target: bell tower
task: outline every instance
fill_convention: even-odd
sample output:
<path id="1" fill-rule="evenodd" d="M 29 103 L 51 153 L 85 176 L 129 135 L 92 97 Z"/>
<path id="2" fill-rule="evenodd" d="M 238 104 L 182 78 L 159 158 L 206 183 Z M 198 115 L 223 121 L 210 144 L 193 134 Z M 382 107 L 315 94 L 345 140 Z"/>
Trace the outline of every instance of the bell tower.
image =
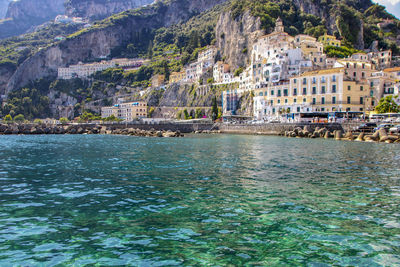
<path id="1" fill-rule="evenodd" d="M 275 28 L 275 30 L 273 31 L 278 32 L 284 32 L 284 28 L 282 19 L 279 16 L 276 21 Z"/>

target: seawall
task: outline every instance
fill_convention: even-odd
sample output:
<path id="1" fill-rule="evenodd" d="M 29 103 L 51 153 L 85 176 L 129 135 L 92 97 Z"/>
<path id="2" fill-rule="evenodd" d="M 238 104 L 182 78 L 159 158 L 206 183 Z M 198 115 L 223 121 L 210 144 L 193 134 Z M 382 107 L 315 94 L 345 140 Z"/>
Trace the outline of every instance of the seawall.
<path id="1" fill-rule="evenodd" d="M 328 123 L 330 124 L 324 123 L 271 123 L 269 124 L 218 124 L 217 128 L 221 133 L 234 134 L 247 134 L 270 135 L 283 135 L 287 131 L 292 131 L 298 127 L 303 128 L 306 126 L 308 126 L 310 130 L 314 131 L 317 127 L 321 128 L 325 128 L 332 132 L 336 130 L 344 130 L 342 125 L 338 123 Z"/>

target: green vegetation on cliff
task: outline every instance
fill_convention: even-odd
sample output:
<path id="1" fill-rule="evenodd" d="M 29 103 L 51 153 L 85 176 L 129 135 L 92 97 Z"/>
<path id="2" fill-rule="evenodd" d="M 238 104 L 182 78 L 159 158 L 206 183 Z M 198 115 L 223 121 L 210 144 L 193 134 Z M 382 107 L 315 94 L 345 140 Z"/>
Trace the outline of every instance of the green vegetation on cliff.
<path id="1" fill-rule="evenodd" d="M 276 18 L 281 17 L 285 25 L 285 31 L 292 35 L 303 33 L 318 37 L 328 32 L 343 40 L 344 45 L 351 47 L 365 48 L 359 46 L 363 44 L 367 49 L 375 40 L 379 40 L 379 48 L 386 49 L 391 48 L 396 55 L 400 52 L 395 43 L 397 37 L 400 33 L 400 22 L 394 18 L 391 14 L 387 13 L 383 7 L 377 4 L 373 4 L 370 0 L 347 0 L 343 1 L 335 0 L 301 0 L 304 10 L 299 9 L 298 2 L 279 0 L 233 0 L 230 8 L 232 15 L 235 19 L 244 14 L 245 10 L 249 10 L 254 17 L 260 17 L 262 28 L 268 32 L 272 32 Z M 393 23 L 382 29 L 376 25 L 384 19 L 394 19 Z M 308 7 L 314 7 L 309 10 L 310 14 L 305 12 Z M 334 25 L 329 24 L 332 18 L 335 23 Z M 319 14 L 311 14 L 316 11 Z M 330 29 L 336 29 L 332 33 Z"/>

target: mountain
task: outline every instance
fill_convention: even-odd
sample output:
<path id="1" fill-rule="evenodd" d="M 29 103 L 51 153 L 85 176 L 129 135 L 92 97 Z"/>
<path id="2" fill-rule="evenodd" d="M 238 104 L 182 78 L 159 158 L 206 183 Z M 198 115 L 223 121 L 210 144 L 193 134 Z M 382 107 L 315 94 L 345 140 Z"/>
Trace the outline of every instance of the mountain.
<path id="1" fill-rule="evenodd" d="M 64 5 L 64 0 L 19 0 L 17 1 L 13 1 L 9 4 L 5 18 L 6 19 L 0 20 L 0 39 L 21 34 L 26 32 L 34 26 L 36 26 L 53 19 L 60 14 L 64 14 L 65 10 Z"/>
<path id="2" fill-rule="evenodd" d="M 122 12 L 130 9 L 134 9 L 140 7 L 150 4 L 154 2 L 154 0 L 111 0 L 107 1 L 101 0 L 67 0 L 65 5 L 66 7 L 66 14 L 71 17 L 82 17 L 90 19 L 91 21 L 96 20 L 103 19 L 112 15 L 113 14 Z"/>
<path id="3" fill-rule="evenodd" d="M 5 17 L 5 16 L 7 12 L 8 6 L 11 0 L 0 0 L 0 19 L 6 18 Z"/>
<path id="4" fill-rule="evenodd" d="M 151 4 L 154 0 L 73 0 L 18 0 L 14 1 L 8 0 L 0 0 L 0 21 L 0 39 L 6 38 L 12 36 L 16 36 L 32 30 L 37 26 L 54 19 L 58 15 L 65 14 L 71 17 L 82 17 L 91 21 L 103 19 L 117 13 Z"/>
<path id="5" fill-rule="evenodd" d="M 168 74 L 173 71 L 179 71 L 182 67 L 196 58 L 200 48 L 214 43 L 220 51 L 219 58 L 230 64 L 234 70 L 248 64 L 252 46 L 258 36 L 271 32 L 277 18 L 282 18 L 285 26 L 285 31 L 292 35 L 303 33 L 317 37 L 327 33 L 335 35 L 348 47 L 363 49 L 378 44 L 378 49 L 392 49 L 395 56 L 399 55 L 400 35 L 400 22 L 385 11 L 384 7 L 374 4 L 368 0 L 297 0 L 293 1 L 275 0 L 234 0 L 230 1 L 218 0 L 165 0 L 139 9 L 126 11 L 94 23 L 91 28 L 83 29 L 68 36 L 65 40 L 58 42 L 44 41 L 40 48 L 32 44 L 31 54 L 21 55 L 22 38 L 16 42 L 6 41 L 0 43 L 0 93 L 7 94 L 13 99 L 7 109 L 3 110 L 4 114 L 14 109 L 14 113 L 25 112 L 24 106 L 20 100 L 25 97 L 30 97 L 29 92 L 34 91 L 41 94 L 36 99 L 50 98 L 41 102 L 41 106 L 52 105 L 52 115 L 57 116 L 54 110 L 63 109 L 63 103 L 78 103 L 105 100 L 120 93 L 127 92 L 140 85 L 146 87 L 152 74 Z M 109 70 L 96 76 L 96 83 L 90 84 L 80 81 L 56 81 L 57 68 L 81 62 L 92 62 L 107 57 L 152 57 L 152 64 L 134 73 L 124 73 L 119 70 Z M 208 94 L 199 99 L 193 87 L 167 87 L 166 92 L 154 91 L 145 96 L 151 105 L 207 105 L 212 97 Z M 208 90 L 214 94 L 221 93 L 216 88 Z M 44 115 L 38 111 L 34 115 Z M 14 57 L 8 57 L 11 51 Z"/>

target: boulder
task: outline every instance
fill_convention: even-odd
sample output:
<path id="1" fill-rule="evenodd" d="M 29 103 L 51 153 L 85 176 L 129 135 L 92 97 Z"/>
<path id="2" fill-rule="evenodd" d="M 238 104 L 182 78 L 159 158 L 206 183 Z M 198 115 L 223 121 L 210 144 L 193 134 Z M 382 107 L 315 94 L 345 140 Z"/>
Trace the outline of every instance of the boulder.
<path id="1" fill-rule="evenodd" d="M 326 130 L 324 137 L 326 139 L 332 138 L 333 136 L 333 134 L 331 132 L 327 131 Z"/>
<path id="2" fill-rule="evenodd" d="M 352 141 L 353 139 L 354 141 L 354 138 L 353 133 L 349 131 L 348 133 L 347 131 L 344 137 L 344 139 Z"/>
<path id="3" fill-rule="evenodd" d="M 379 140 L 380 142 L 384 142 L 388 139 L 385 138 L 389 136 L 388 135 L 385 129 L 382 128 L 377 131 L 379 135 Z"/>
<path id="4" fill-rule="evenodd" d="M 365 133 L 363 132 L 361 132 L 356 139 L 356 141 L 360 141 L 360 142 L 364 141 Z"/>
<path id="5" fill-rule="evenodd" d="M 335 140 L 341 140 L 343 138 L 343 134 L 342 130 L 335 130 L 334 133 Z"/>
<path id="6" fill-rule="evenodd" d="M 163 133 L 161 131 L 157 131 L 156 134 L 157 137 L 163 137 Z"/>

